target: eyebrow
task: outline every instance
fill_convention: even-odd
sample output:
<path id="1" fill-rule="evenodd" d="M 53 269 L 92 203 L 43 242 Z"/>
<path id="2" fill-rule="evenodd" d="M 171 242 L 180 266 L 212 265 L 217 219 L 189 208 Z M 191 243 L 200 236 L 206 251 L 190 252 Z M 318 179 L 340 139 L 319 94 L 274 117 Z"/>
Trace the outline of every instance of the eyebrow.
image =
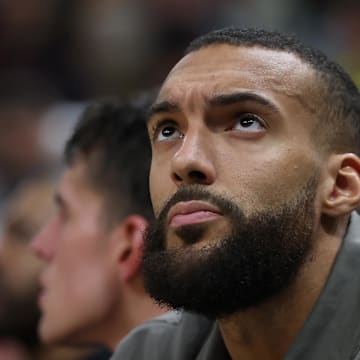
<path id="1" fill-rule="evenodd" d="M 210 105 L 215 106 L 230 105 L 242 102 L 250 101 L 258 103 L 268 108 L 272 111 L 279 113 L 279 109 L 269 100 L 262 96 L 251 92 L 233 92 L 235 93 L 217 95 L 213 97 L 208 101 Z"/>
<path id="2" fill-rule="evenodd" d="M 234 93 L 215 95 L 206 102 L 212 106 L 223 106 L 230 105 L 243 102 L 250 101 L 258 103 L 266 107 L 270 110 L 274 112 L 279 113 L 279 109 L 269 100 L 262 96 L 251 92 L 232 92 Z M 156 103 L 154 103 L 150 108 L 147 115 L 147 122 L 153 116 L 158 114 L 180 112 L 180 107 L 176 104 L 167 100 Z"/>
<path id="3" fill-rule="evenodd" d="M 147 117 L 148 121 L 152 116 L 159 114 L 164 113 L 169 113 L 178 112 L 180 111 L 180 107 L 177 105 L 169 101 L 160 101 L 162 102 L 155 103 L 151 106 L 148 112 Z"/>

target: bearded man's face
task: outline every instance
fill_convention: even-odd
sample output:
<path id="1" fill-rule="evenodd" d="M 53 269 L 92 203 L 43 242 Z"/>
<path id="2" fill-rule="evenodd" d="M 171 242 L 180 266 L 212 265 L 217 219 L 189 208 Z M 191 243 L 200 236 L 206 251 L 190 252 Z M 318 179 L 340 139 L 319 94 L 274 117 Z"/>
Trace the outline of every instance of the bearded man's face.
<path id="1" fill-rule="evenodd" d="M 250 215 L 245 215 L 239 204 L 222 196 L 209 193 L 203 186 L 195 185 L 183 187 L 170 199 L 149 231 L 145 244 L 144 268 L 145 285 L 149 292 L 158 302 L 173 307 L 201 313 L 209 317 L 220 317 L 258 304 L 276 294 L 290 285 L 310 252 L 314 222 L 313 202 L 316 191 L 316 179 L 311 178 L 303 189 L 281 205 L 271 211 L 256 208 Z M 183 242 L 184 246 L 171 248 L 167 246 L 166 237 L 169 231 L 168 218 L 169 210 L 180 203 L 194 200 L 209 203 L 218 209 L 221 219 L 226 218 L 225 225 L 214 231 L 206 221 L 190 225 L 178 226 L 172 231 Z M 206 237 L 215 241 L 205 242 Z"/>
<path id="2" fill-rule="evenodd" d="M 223 44 L 214 44 L 189 53 L 179 61 L 166 78 L 150 111 L 148 126 L 152 148 L 152 162 L 150 172 L 150 194 L 157 219 L 146 240 L 144 265 L 145 283 L 151 295 L 160 302 L 212 316 L 221 316 L 254 306 L 276 294 L 290 285 L 310 253 L 316 225 L 320 220 L 320 198 L 318 194 L 325 159 L 314 140 L 317 121 L 309 94 L 314 86 L 314 72 L 294 54 L 257 47 L 236 46 Z"/>

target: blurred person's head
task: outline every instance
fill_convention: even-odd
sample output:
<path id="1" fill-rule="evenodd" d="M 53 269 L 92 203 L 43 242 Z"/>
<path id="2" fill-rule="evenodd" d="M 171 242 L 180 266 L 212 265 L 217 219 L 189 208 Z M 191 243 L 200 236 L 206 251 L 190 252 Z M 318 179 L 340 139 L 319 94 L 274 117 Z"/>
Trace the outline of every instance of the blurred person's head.
<path id="1" fill-rule="evenodd" d="M 38 277 L 43 265 L 41 261 L 35 257 L 30 248 L 28 243 L 45 222 L 53 210 L 51 195 L 54 190 L 54 183 L 45 179 L 32 179 L 18 187 L 10 199 L 4 215 L 3 231 L 0 243 L 0 338 L 14 338 L 30 347 L 36 346 L 38 342 L 36 329 L 40 315 L 37 305 L 37 299 L 39 291 Z"/>
<path id="2" fill-rule="evenodd" d="M 150 148 L 145 123 L 145 106 L 106 102 L 88 106 L 64 149 L 65 160 L 67 167 L 60 180 L 55 196 L 56 210 L 55 214 L 33 241 L 33 247 L 38 255 L 47 262 L 47 267 L 41 277 L 42 293 L 40 300 L 42 315 L 39 330 L 42 340 L 47 343 L 79 344 L 100 343 L 113 348 L 126 333 L 141 322 L 162 312 L 145 293 L 141 271 L 143 234 L 152 215 L 148 186 L 148 175 L 150 160 Z"/>
<path id="3" fill-rule="evenodd" d="M 31 240 L 46 222 L 54 212 L 53 195 L 55 188 L 55 182 L 53 178 L 49 176 L 38 176 L 23 180 L 10 196 L 3 214 L 2 234 L 0 240 L 0 358 L 13 360 L 42 359 L 48 360 L 83 359 L 96 352 L 98 349 L 75 349 L 42 345 L 38 335 L 38 326 L 40 318 L 40 312 L 38 306 L 38 299 L 40 291 L 39 276 L 44 267 L 44 262 L 35 256 L 29 245 Z"/>

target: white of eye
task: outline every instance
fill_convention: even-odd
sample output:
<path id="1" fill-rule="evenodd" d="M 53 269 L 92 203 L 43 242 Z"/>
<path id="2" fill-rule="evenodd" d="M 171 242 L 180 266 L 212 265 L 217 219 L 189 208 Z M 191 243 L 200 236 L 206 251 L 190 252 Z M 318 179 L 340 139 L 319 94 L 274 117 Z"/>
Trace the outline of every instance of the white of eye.
<path id="1" fill-rule="evenodd" d="M 261 131 L 265 128 L 259 118 L 255 115 L 250 113 L 240 114 L 238 121 L 233 128 L 233 130 L 237 130 L 247 132 L 257 132 Z"/>
<path id="2" fill-rule="evenodd" d="M 155 139 L 155 140 L 160 142 L 163 141 L 171 140 L 181 138 L 182 136 L 180 132 L 177 128 L 176 126 L 169 124 L 161 126 L 158 130 Z"/>

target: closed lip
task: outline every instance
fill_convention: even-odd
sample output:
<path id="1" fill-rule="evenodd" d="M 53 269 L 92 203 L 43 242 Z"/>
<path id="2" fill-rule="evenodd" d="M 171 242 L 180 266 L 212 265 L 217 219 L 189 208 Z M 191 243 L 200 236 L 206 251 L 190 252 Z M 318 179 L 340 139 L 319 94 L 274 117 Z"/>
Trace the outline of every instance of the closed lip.
<path id="1" fill-rule="evenodd" d="M 170 210 L 168 214 L 167 219 L 168 225 L 176 215 L 184 215 L 202 211 L 212 212 L 216 214 L 223 215 L 217 206 L 216 206 L 204 201 L 192 200 L 193 201 L 180 202 L 176 203 Z"/>

